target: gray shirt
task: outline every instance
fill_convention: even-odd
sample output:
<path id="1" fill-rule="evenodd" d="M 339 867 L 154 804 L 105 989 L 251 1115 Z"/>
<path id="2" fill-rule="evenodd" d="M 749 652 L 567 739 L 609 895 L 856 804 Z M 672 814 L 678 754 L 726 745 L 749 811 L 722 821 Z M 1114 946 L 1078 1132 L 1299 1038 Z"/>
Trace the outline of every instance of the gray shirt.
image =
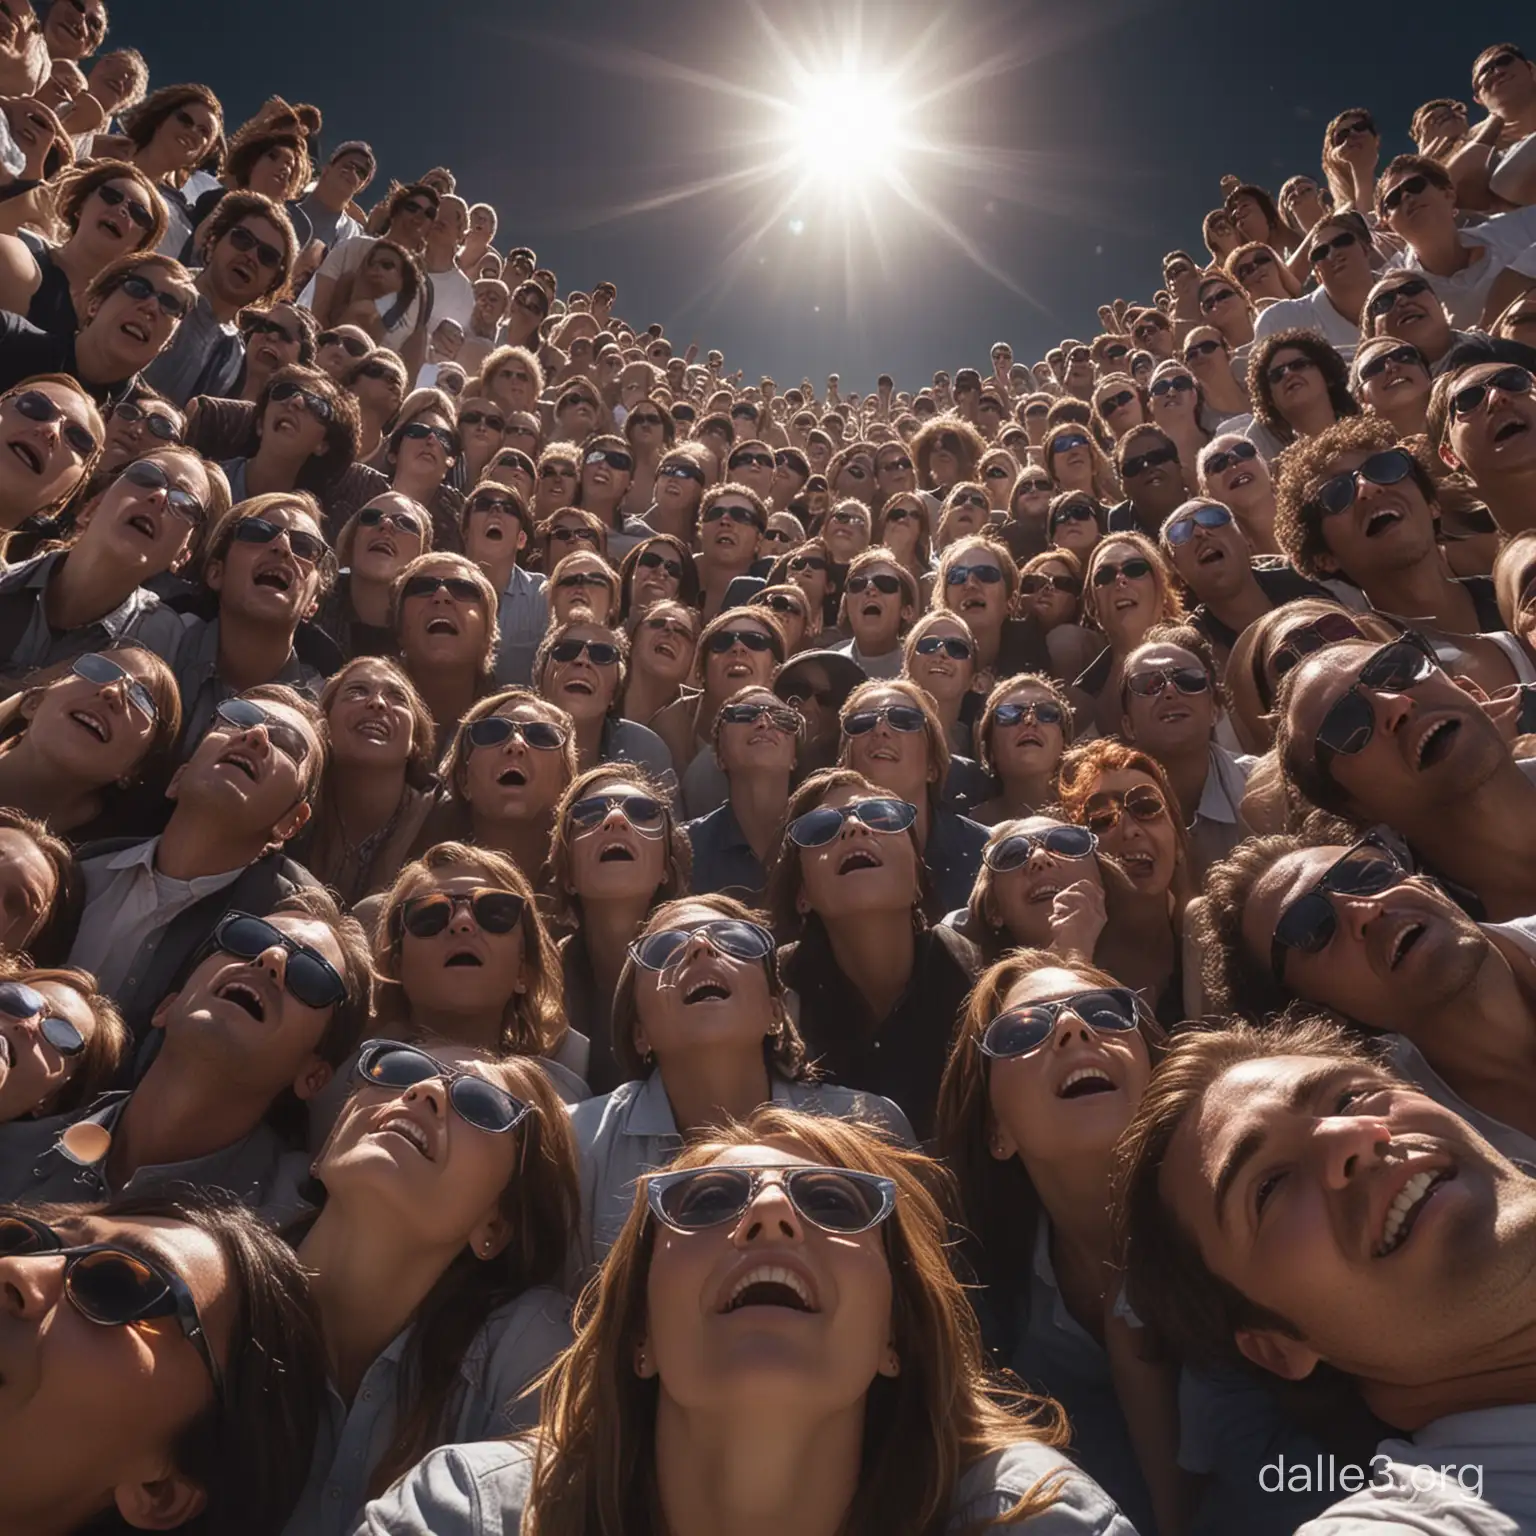
<path id="1" fill-rule="evenodd" d="M 610 1093 L 574 1106 L 570 1116 L 580 1156 L 582 1210 L 572 1268 L 579 1272 L 601 1259 L 613 1244 L 633 1207 L 637 1179 L 668 1164 L 684 1146 L 659 1070 L 645 1079 L 622 1084 Z M 907 1118 L 898 1106 L 882 1096 L 825 1083 L 792 1082 L 776 1074 L 771 1079 L 771 1102 L 805 1112 L 868 1122 L 910 1146 L 915 1138 Z"/>
<path id="2" fill-rule="evenodd" d="M 560 1291 L 537 1286 L 492 1313 L 476 1333 L 462 1359 L 445 1444 L 479 1441 L 534 1428 L 538 1420 L 538 1397 L 528 1389 L 570 1342 L 569 1305 Z M 347 1536 L 363 1513 L 369 1481 L 396 1433 L 402 1359 L 412 1332 L 406 1328 L 368 1368 L 349 1407 L 333 1386 L 328 1388 L 306 1491 L 284 1529 L 284 1536 Z"/>
<path id="3" fill-rule="evenodd" d="M 533 658 L 548 626 L 548 603 L 544 576 L 514 567 L 499 602 L 498 621 L 500 639 L 495 666 L 495 675 L 498 686 L 531 685 Z"/>
<path id="4" fill-rule="evenodd" d="M 497 1441 L 472 1445 L 450 1446 L 432 1452 L 382 1498 L 369 1504 L 354 1536 L 518 1536 L 530 1494 L 533 1467 L 530 1449 L 524 1445 Z M 1135 1530 L 1100 1488 L 1060 1452 L 1031 1441 L 1021 1441 L 974 1463 L 960 1478 L 951 1503 L 947 1531 L 982 1530 L 1010 1510 L 1045 1477 L 1054 1474 L 1055 1503 L 1028 1521 L 1029 1536 L 1136 1536 Z"/>
<path id="5" fill-rule="evenodd" d="M 185 632 L 174 669 L 183 705 L 182 757 L 189 756 L 213 722 L 217 706 L 240 692 L 225 682 L 218 672 L 219 638 L 219 619 L 203 620 L 188 616 L 184 620 Z M 286 663 L 268 682 L 284 684 L 317 699 L 326 678 L 291 651 Z"/>
<path id="6" fill-rule="evenodd" d="M 901 677 L 904 665 L 905 655 L 903 646 L 899 643 L 889 652 L 876 656 L 868 656 L 861 652 L 854 639 L 833 648 L 840 654 L 847 656 L 863 669 L 867 677 L 872 679 L 889 680 Z"/>
<path id="7" fill-rule="evenodd" d="M 1209 765 L 1198 808 L 1188 830 L 1191 851 L 1194 857 L 1196 879 L 1202 879 L 1207 868 L 1231 853 L 1242 840 L 1251 835 L 1251 829 L 1242 818 L 1240 809 L 1248 776 L 1259 759 L 1234 753 L 1213 742 L 1209 749 Z"/>
<path id="8" fill-rule="evenodd" d="M 244 362 L 245 348 L 237 325 L 217 319 L 206 297 L 200 293 L 196 306 L 183 318 L 168 347 L 142 372 L 148 384 L 182 410 L 194 396 L 205 395 L 221 398 L 232 396 Z"/>

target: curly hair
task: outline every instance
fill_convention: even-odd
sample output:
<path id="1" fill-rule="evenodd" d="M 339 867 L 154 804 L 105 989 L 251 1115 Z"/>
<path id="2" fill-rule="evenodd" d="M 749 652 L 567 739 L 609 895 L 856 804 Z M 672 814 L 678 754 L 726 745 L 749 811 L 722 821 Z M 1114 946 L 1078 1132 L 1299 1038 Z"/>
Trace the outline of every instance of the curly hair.
<path id="1" fill-rule="evenodd" d="M 1269 377 L 1270 366 L 1279 350 L 1292 349 L 1300 352 L 1318 368 L 1324 380 L 1335 419 L 1360 415 L 1360 407 L 1350 392 L 1348 367 L 1336 349 L 1315 332 L 1294 328 L 1271 333 L 1257 341 L 1249 358 L 1247 380 L 1255 421 L 1269 430 L 1284 444 L 1294 443 L 1297 433 L 1280 413 Z"/>

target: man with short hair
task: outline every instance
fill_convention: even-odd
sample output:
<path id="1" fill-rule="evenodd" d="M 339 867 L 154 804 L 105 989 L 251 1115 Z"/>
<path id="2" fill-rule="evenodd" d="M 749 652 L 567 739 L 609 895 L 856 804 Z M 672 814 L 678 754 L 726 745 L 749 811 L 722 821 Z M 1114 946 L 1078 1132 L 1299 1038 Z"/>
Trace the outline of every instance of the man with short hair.
<path id="1" fill-rule="evenodd" d="M 107 1094 L 82 1111 L 0 1127 L 0 1197 L 23 1204 L 106 1200 L 118 1195 L 166 1193 L 181 1185 L 224 1190 L 280 1228 L 311 1208 L 304 1194 L 310 1160 L 299 1115 L 355 1052 L 369 1020 L 370 951 L 362 926 L 318 886 L 293 890 L 260 916 L 232 907 L 213 924 L 191 967 L 153 1007 L 148 1065 L 132 1089 Z"/>
<path id="2" fill-rule="evenodd" d="M 1510 537 L 1536 526 L 1536 373 L 1496 354 L 1514 343 L 1492 343 L 1487 358 L 1449 366 L 1432 391 L 1428 415 L 1428 438 L 1447 465 L 1467 471 L 1503 534 Z"/>
<path id="3" fill-rule="evenodd" d="M 377 163 L 373 150 L 365 141 L 353 140 L 344 143 L 333 152 L 311 191 L 299 202 L 298 207 L 309 218 L 315 239 L 319 240 L 328 252 L 342 241 L 363 234 L 362 226 L 347 210 L 366 189 L 376 173 Z"/>
<path id="4" fill-rule="evenodd" d="M 623 519 L 619 509 L 633 481 L 634 454 L 625 438 L 609 434 L 589 437 L 583 445 L 580 487 L 580 503 L 582 508 L 600 519 L 609 530 L 608 556 L 617 564 L 639 539 L 622 531 Z"/>
<path id="5" fill-rule="evenodd" d="M 1536 1176 L 1497 1151 L 1467 1120 L 1402 1080 L 1335 1029 L 1309 1024 L 1190 1032 L 1176 1039 L 1144 1095 L 1124 1140 L 1117 1221 L 1128 1268 L 1128 1301 L 1189 1368 L 1254 1367 L 1284 1381 L 1303 1382 L 1329 1365 L 1377 1418 L 1414 1437 L 1387 1440 L 1367 1464 L 1349 1464 L 1335 1488 L 1347 1496 L 1297 1536 L 1362 1536 L 1376 1532 L 1515 1533 L 1536 1523 L 1536 1344 L 1529 1279 L 1536 1266 Z"/>
<path id="6" fill-rule="evenodd" d="M 742 485 L 729 482 L 711 488 L 702 499 L 699 512 L 697 566 L 701 592 L 701 610 L 706 624 L 727 608 L 743 603 L 765 584 L 762 578 L 748 574 L 760 551 L 762 535 L 767 526 L 767 509 L 756 493 Z"/>
<path id="7" fill-rule="evenodd" d="M 1132 428 L 1115 446 L 1115 463 L 1127 498 L 1110 510 L 1107 521 L 1109 532 L 1139 532 L 1155 541 L 1159 538 L 1164 521 L 1187 499 L 1189 488 L 1177 445 L 1161 429 L 1151 425 Z"/>
<path id="8" fill-rule="evenodd" d="M 766 503 L 770 497 L 775 481 L 775 458 L 773 449 L 763 440 L 754 437 L 734 443 L 727 458 L 725 478 L 747 487 Z"/>
<path id="9" fill-rule="evenodd" d="M 652 492 L 653 501 L 642 518 L 625 518 L 624 533 L 639 541 L 658 533 L 679 539 L 687 547 L 692 548 L 697 533 L 699 507 L 706 488 L 707 477 L 700 450 L 690 445 L 680 444 L 664 452 L 658 464 Z"/>
<path id="10" fill-rule="evenodd" d="M 806 651 L 790 657 L 775 673 L 773 684 L 774 693 L 799 712 L 805 725 L 797 756 L 796 781 L 836 763 L 841 743 L 840 711 L 852 689 L 866 680 L 864 672 L 850 658 L 835 650 Z"/>
<path id="11" fill-rule="evenodd" d="M 1505 42 L 1486 47 L 1474 61 L 1471 73 L 1472 95 L 1488 114 L 1464 139 L 1447 166 L 1456 181 L 1464 206 L 1489 206 L 1492 198 L 1520 208 L 1536 203 L 1536 172 L 1530 151 L 1531 136 L 1536 133 L 1536 63 L 1516 44 Z"/>
<path id="12" fill-rule="evenodd" d="M 220 201 L 201 234 L 197 247 L 206 261 L 193 280 L 199 299 L 181 324 L 169 346 L 145 370 L 145 381 L 181 408 L 197 395 L 224 397 L 234 394 L 244 360 L 244 343 L 235 319 L 243 308 L 264 303 L 286 286 L 295 261 L 296 239 L 285 209 L 270 199 L 253 192 L 230 192 Z"/>
<path id="13" fill-rule="evenodd" d="M 173 808 L 162 834 L 146 841 L 125 838 L 88 844 L 80 851 L 87 899 L 69 963 L 90 972 L 119 1005 L 136 1038 L 143 1035 L 154 1007 L 190 970 L 195 953 L 227 910 L 236 909 L 263 915 L 297 886 L 314 884 L 306 870 L 282 856 L 282 848 L 309 820 L 325 763 L 324 721 L 315 707 L 289 688 L 272 684 L 224 701 L 218 716 L 166 787 Z"/>
<path id="14" fill-rule="evenodd" d="M 1422 273 L 1407 269 L 1399 269 L 1385 273 L 1370 289 L 1361 321 L 1364 336 L 1390 336 L 1412 344 L 1417 348 L 1433 376 L 1443 371 L 1453 347 L 1472 338 L 1472 333 L 1453 329 L 1443 303 Z"/>
<path id="15" fill-rule="evenodd" d="M 954 376 L 954 410 L 957 415 L 975 426 L 980 390 L 980 375 L 974 368 L 960 368 Z"/>
<path id="16" fill-rule="evenodd" d="M 473 302 L 468 328 L 457 359 L 470 375 L 476 373 L 495 349 L 498 332 L 511 301 L 510 291 L 502 280 L 495 278 L 480 278 L 472 284 Z"/>
<path id="17" fill-rule="evenodd" d="M 1269 466 L 1252 442 L 1239 432 L 1223 432 L 1214 437 L 1197 455 L 1196 470 L 1199 492 L 1231 510 L 1251 548 L 1258 554 L 1281 554 L 1274 532 L 1275 502 L 1274 487 Z"/>
<path id="18" fill-rule="evenodd" d="M 468 234 L 470 214 L 466 201 L 453 193 L 440 198 L 435 216 L 427 234 L 421 263 L 430 285 L 431 296 L 424 322 L 429 334 L 445 318 L 454 320 L 464 334 L 468 334 L 475 305 L 475 295 L 469 278 L 458 266 L 458 256 Z"/>

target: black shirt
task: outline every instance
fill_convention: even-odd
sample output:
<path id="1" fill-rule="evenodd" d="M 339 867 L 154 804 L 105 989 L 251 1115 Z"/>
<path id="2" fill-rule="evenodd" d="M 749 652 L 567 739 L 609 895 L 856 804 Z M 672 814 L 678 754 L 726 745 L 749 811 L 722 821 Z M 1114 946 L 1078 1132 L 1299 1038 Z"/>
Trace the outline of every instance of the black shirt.
<path id="1" fill-rule="evenodd" d="M 1332 601 L 1335 597 L 1329 590 L 1302 574 L 1287 562 L 1276 556 L 1255 556 L 1251 561 L 1254 578 L 1273 608 L 1303 597 L 1318 597 Z M 1229 650 L 1235 643 L 1239 634 L 1201 603 L 1190 614 L 1190 623 L 1213 645 Z"/>
<path id="2" fill-rule="evenodd" d="M 890 1097 L 905 1111 L 920 1141 L 931 1137 L 939 1085 L 966 997 L 980 968 L 980 956 L 972 944 L 952 928 L 924 928 L 916 933 L 913 970 L 907 987 L 885 1020 L 876 1019 L 867 1001 L 838 967 L 824 927 L 814 915 L 807 922 L 803 938 L 781 949 L 781 973 L 800 998 L 800 1028 L 811 1058 L 832 1082 Z"/>
<path id="3" fill-rule="evenodd" d="M 100 405 L 111 404 L 127 395 L 138 381 L 138 375 L 105 384 L 94 384 L 81 378 L 78 372 L 75 334 L 59 335 L 46 332 L 15 313 L 0 310 L 0 392 L 8 391 L 28 378 L 45 373 L 60 373 L 76 378 L 86 392 Z"/>

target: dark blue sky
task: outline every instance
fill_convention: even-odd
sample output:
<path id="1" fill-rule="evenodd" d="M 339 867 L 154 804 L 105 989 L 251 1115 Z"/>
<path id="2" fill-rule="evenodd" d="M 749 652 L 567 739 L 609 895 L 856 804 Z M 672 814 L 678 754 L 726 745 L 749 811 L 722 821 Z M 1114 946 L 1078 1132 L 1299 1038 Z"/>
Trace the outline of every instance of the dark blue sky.
<path id="1" fill-rule="evenodd" d="M 723 347 L 731 366 L 789 383 L 839 370 L 846 388 L 868 389 L 882 368 L 913 388 L 935 369 L 985 363 L 989 343 L 1003 336 L 1031 360 L 1064 335 L 1092 336 L 1099 302 L 1150 295 L 1163 251 L 1182 244 L 1199 254 L 1199 223 L 1227 170 L 1275 189 L 1288 174 L 1319 171 L 1322 128 L 1337 110 L 1366 105 L 1385 131 L 1384 156 L 1406 149 L 1411 109 L 1431 95 L 1467 96 L 1470 62 L 1480 48 L 1509 34 L 1520 13 L 1505 0 L 1463 0 L 1432 19 L 1417 6 L 1250 6 L 1204 0 L 1050 0 L 874 0 L 865 7 L 866 34 L 882 54 L 897 53 L 939 18 L 913 75 L 913 89 L 934 89 L 967 65 L 1017 59 L 931 109 L 944 139 L 1008 152 L 982 174 L 913 169 L 917 190 L 1035 303 L 1008 288 L 879 184 L 866 189 L 879 244 L 812 197 L 727 261 L 768 204 L 764 190 L 718 192 L 616 220 L 613 211 L 671 188 L 743 168 L 754 156 L 743 140 L 765 120 L 760 105 L 675 79 L 595 63 L 641 54 L 783 95 L 786 72 L 742 0 L 507 0 L 428 4 L 381 0 L 270 0 L 238 6 L 204 0 L 148 0 L 113 7 L 112 40 L 142 47 L 157 85 L 192 78 L 213 86 L 236 125 L 273 91 L 323 108 L 326 143 L 369 137 L 388 173 L 407 179 L 438 163 L 452 165 L 466 197 L 493 202 L 502 214 L 498 245 L 531 244 L 568 289 L 609 278 L 620 287 L 620 312 L 639 324 L 661 320 L 674 342 Z M 806 53 L 853 5 L 764 0 L 776 28 Z"/>

